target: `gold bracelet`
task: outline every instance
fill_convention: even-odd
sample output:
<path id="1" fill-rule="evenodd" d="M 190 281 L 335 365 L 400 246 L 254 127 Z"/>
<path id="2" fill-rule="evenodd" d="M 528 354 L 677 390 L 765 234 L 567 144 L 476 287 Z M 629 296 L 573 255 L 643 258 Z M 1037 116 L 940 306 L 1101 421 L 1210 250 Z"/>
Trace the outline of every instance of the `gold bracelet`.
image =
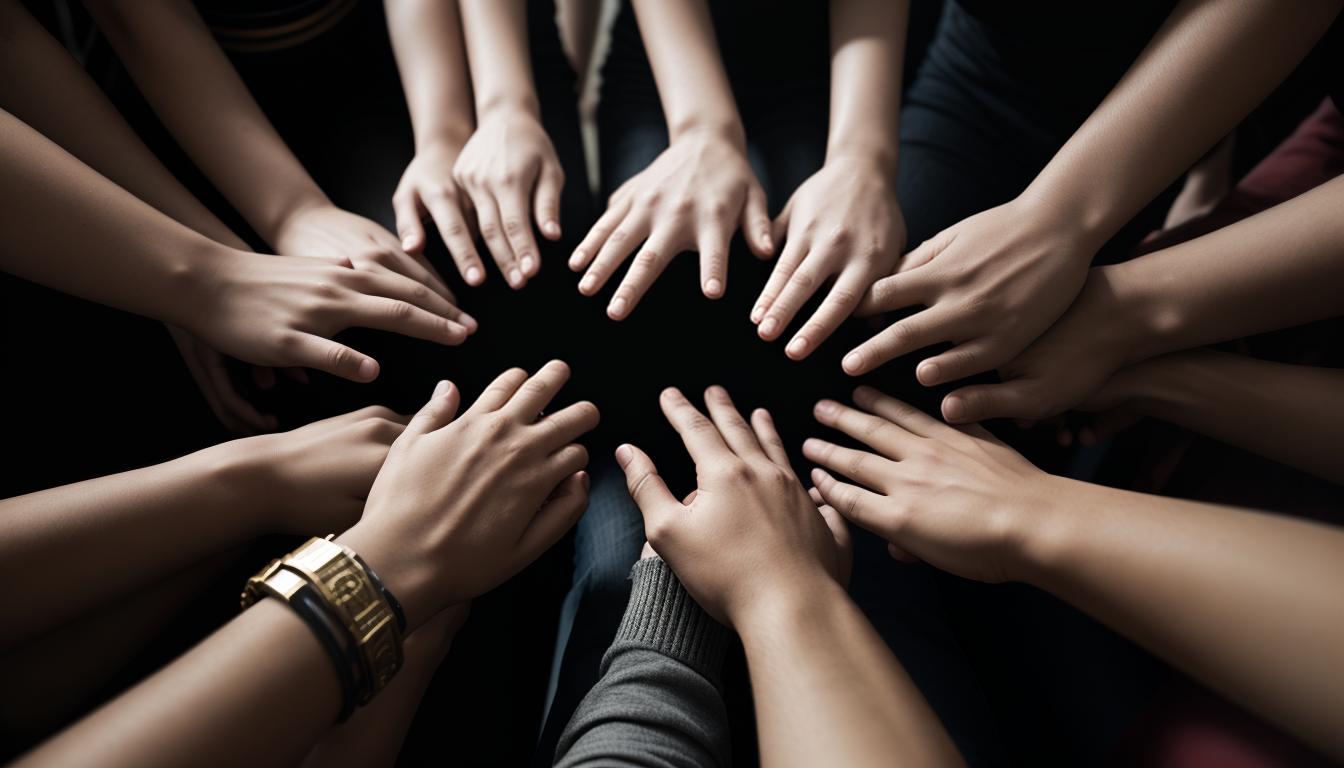
<path id="1" fill-rule="evenodd" d="M 352 671 L 358 704 L 363 705 L 391 681 L 403 663 L 402 632 L 392 608 L 376 585 L 370 572 L 350 549 L 331 540 L 312 538 L 286 557 L 274 562 L 248 582 L 244 597 L 245 605 L 267 593 L 287 600 L 302 586 L 311 585 L 336 621 L 345 628 L 354 647 L 357 663 Z"/>

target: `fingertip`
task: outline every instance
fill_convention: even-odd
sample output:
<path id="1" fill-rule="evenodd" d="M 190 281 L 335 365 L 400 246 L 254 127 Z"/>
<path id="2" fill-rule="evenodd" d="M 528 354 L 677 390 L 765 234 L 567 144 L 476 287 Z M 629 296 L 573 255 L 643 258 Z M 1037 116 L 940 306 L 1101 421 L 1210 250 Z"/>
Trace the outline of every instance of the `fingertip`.
<path id="1" fill-rule="evenodd" d="M 464 278 L 468 285 L 478 286 L 484 282 L 484 272 L 479 265 L 473 264 L 467 268 Z"/>
<path id="2" fill-rule="evenodd" d="M 584 252 L 580 249 L 576 249 L 570 257 L 567 263 L 570 270 L 576 272 L 582 269 L 584 265 L 586 257 Z"/>
<path id="3" fill-rule="evenodd" d="M 858 350 L 854 350 L 847 354 L 842 361 L 842 369 L 848 374 L 852 376 L 861 375 L 865 370 L 864 355 Z"/>
<path id="4" fill-rule="evenodd" d="M 542 232 L 544 236 L 553 241 L 561 239 L 561 228 L 558 220 L 553 218 L 545 221 L 542 226 Z"/>
<path id="5" fill-rule="evenodd" d="M 610 303 L 607 309 L 607 313 L 610 319 L 619 321 L 627 315 L 629 306 L 627 299 L 621 296 L 616 296 Z"/>
<path id="6" fill-rule="evenodd" d="M 723 286 L 722 281 L 717 278 L 711 278 L 704 283 L 703 288 L 704 295 L 708 298 L 715 299 L 722 297 L 723 293 Z"/>
<path id="7" fill-rule="evenodd" d="M 797 361 L 804 359 L 810 351 L 810 345 L 809 340 L 805 337 L 800 335 L 794 338 L 787 346 L 785 350 L 787 356 L 791 359 Z"/>
<path id="8" fill-rule="evenodd" d="M 967 419 L 968 414 L 966 402 L 964 398 L 954 393 L 944 398 L 941 408 L 942 414 L 948 423 L 960 423 Z"/>
<path id="9" fill-rule="evenodd" d="M 365 357 L 359 364 L 357 372 L 358 380 L 364 382 L 369 382 L 375 379 L 378 375 L 380 370 L 380 366 L 373 358 Z"/>
<path id="10" fill-rule="evenodd" d="M 627 444 L 621 444 L 615 451 L 615 458 L 619 466 L 623 469 L 627 468 L 634 456 L 633 446 Z"/>
<path id="11" fill-rule="evenodd" d="M 927 387 L 935 386 L 943 381 L 940 368 L 938 364 L 931 360 L 925 360 L 919 364 L 916 370 L 916 379 L 923 385 Z"/>

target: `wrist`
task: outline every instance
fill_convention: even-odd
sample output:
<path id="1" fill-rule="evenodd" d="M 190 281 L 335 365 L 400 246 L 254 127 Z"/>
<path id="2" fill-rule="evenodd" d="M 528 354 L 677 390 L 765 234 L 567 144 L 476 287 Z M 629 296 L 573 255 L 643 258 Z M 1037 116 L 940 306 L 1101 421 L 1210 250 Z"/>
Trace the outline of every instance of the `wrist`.
<path id="1" fill-rule="evenodd" d="M 184 457 L 190 477 L 199 478 L 204 486 L 199 498 L 214 507 L 217 513 L 243 525 L 246 540 L 274 533 L 277 528 L 272 524 L 264 501 L 267 497 L 266 488 L 255 453 L 243 447 L 249 439 L 231 441 L 207 448 Z"/>
<path id="2" fill-rule="evenodd" d="M 414 130 L 415 149 L 416 155 L 437 151 L 446 151 L 454 155 L 458 154 L 470 138 L 476 127 L 470 121 L 456 121 L 448 123 L 436 124 Z"/>
<path id="3" fill-rule="evenodd" d="M 678 141 L 697 138 L 714 141 L 725 141 L 740 150 L 745 151 L 745 131 L 740 121 L 734 117 L 715 118 L 704 116 L 696 116 L 684 120 L 668 121 L 669 143 L 674 143 Z"/>
<path id="4" fill-rule="evenodd" d="M 844 589 L 818 566 L 814 572 L 779 582 L 753 594 L 739 606 L 730 611 L 729 621 L 745 643 L 796 630 L 799 626 L 814 622 L 826 614 L 827 607 L 848 598 Z"/>
<path id="5" fill-rule="evenodd" d="M 397 540 L 395 533 L 385 524 L 370 524 L 366 515 L 361 520 L 334 540 L 348 547 L 361 557 L 378 576 L 386 588 L 402 606 L 407 622 L 406 633 L 414 631 L 431 619 L 444 607 L 436 596 L 434 574 L 424 566 L 426 559 L 415 552 L 413 547 Z"/>
<path id="6" fill-rule="evenodd" d="M 898 147 L 887 138 L 879 136 L 871 137 L 849 136 L 831 138 L 828 142 L 824 163 L 829 164 L 851 161 L 856 161 L 862 165 L 874 167 L 889 180 L 894 181 L 898 165 Z"/>
<path id="7" fill-rule="evenodd" d="M 1010 580 L 1038 586 L 1049 581 L 1050 575 L 1066 561 L 1073 548 L 1080 517 L 1077 513 L 1079 507 L 1087 506 L 1089 495 L 1099 486 L 1043 473 L 1041 481 L 1019 517 L 1024 523 L 1011 538 L 1012 542 L 1006 562 L 1006 575 Z"/>
<path id="8" fill-rule="evenodd" d="M 237 258 L 253 252 L 231 248 L 203 237 L 184 248 L 175 248 L 169 265 L 166 285 L 156 293 L 165 304 L 155 318 L 178 327 L 199 338 L 207 338 L 211 319 L 217 315 L 212 308 L 220 297 L 224 276 Z"/>
<path id="9" fill-rule="evenodd" d="M 1061 189 L 1045 182 L 1038 176 L 1014 201 L 1024 217 L 1055 237 L 1062 237 L 1077 245 L 1072 252 L 1078 257 L 1089 262 L 1114 233 L 1115 228 L 1105 210 L 1075 191 Z"/>
<path id="10" fill-rule="evenodd" d="M 1127 340 L 1122 364 L 1131 365 L 1172 350 L 1173 340 L 1186 325 L 1185 314 L 1180 305 L 1167 299 L 1163 287 L 1163 276 L 1153 275 L 1142 257 L 1126 262 L 1097 268 L 1092 271 L 1109 298 L 1110 326 L 1123 329 Z"/>
<path id="11" fill-rule="evenodd" d="M 310 184 L 285 196 L 284 201 L 275 206 L 274 211 L 259 222 L 251 222 L 258 235 L 266 242 L 272 245 L 284 237 L 285 230 L 292 226 L 302 217 L 314 211 L 334 207 L 330 199 L 314 184 Z"/>
<path id="12" fill-rule="evenodd" d="M 477 123 L 482 124 L 488 120 L 503 117 L 525 117 L 539 121 L 539 103 L 534 92 L 522 93 L 486 94 L 479 95 L 475 107 Z"/>

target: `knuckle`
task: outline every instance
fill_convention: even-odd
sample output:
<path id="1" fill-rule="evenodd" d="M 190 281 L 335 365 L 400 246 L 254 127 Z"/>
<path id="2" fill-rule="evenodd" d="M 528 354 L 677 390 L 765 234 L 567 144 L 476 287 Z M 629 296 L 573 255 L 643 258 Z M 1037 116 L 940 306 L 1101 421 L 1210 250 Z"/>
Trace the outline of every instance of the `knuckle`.
<path id="1" fill-rule="evenodd" d="M 386 317 L 391 320 L 396 321 L 404 321 L 410 319 L 414 313 L 414 306 L 404 301 L 394 300 L 388 302 L 385 306 Z"/>
<path id="2" fill-rule="evenodd" d="M 851 309 L 859 303 L 861 296 L 856 292 L 847 288 L 836 287 L 832 289 L 829 297 L 832 303 L 844 309 Z"/>
<path id="3" fill-rule="evenodd" d="M 830 230 L 826 235 L 826 240 L 831 244 L 837 246 L 843 246 L 848 244 L 854 237 L 852 229 L 844 225 L 837 225 Z"/>
<path id="4" fill-rule="evenodd" d="M 815 287 L 817 283 L 817 278 L 810 271 L 804 270 L 799 270 L 794 272 L 790 280 L 791 285 L 796 289 L 801 290 L 809 290 Z"/>

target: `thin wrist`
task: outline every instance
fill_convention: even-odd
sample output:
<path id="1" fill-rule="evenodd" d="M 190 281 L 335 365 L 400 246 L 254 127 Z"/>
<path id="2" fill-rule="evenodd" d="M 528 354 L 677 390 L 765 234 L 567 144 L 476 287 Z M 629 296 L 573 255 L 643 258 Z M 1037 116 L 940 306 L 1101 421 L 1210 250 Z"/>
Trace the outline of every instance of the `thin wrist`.
<path id="1" fill-rule="evenodd" d="M 488 94 L 479 95 L 475 105 L 477 124 L 483 123 L 488 119 L 511 115 L 521 115 L 529 117 L 535 120 L 540 120 L 539 103 L 535 93 L 531 91 L 524 93 Z"/>
<path id="2" fill-rule="evenodd" d="M 204 449 L 180 459 L 188 465 L 192 477 L 200 478 L 206 490 L 199 497 L 209 502 L 230 519 L 241 523 L 245 528 L 245 538 L 249 539 L 276 533 L 278 529 L 272 522 L 264 500 L 267 494 L 262 474 L 264 468 L 259 467 L 253 452 L 243 449 L 243 441 L 235 440 Z"/>
<path id="3" fill-rule="evenodd" d="M 1162 276 L 1149 268 L 1150 263 L 1141 258 L 1099 268 L 1093 270 L 1098 279 L 1104 282 L 1107 292 L 1111 297 L 1112 325 L 1125 328 L 1128 341 L 1122 364 L 1131 365 L 1172 350 L 1173 340 L 1186 325 L 1185 314 L 1180 305 L 1167 299 Z"/>
<path id="4" fill-rule="evenodd" d="M 275 206 L 275 211 L 258 222 L 249 222 L 264 241 L 272 245 L 283 236 L 284 230 L 292 224 L 295 219 L 314 210 L 333 206 L 331 200 L 314 184 L 289 194 L 284 202 Z"/>
<path id="5" fill-rule="evenodd" d="M 794 629 L 802 623 L 816 621 L 823 608 L 837 600 L 848 599 L 844 589 L 819 567 L 815 573 L 783 582 L 749 599 L 729 616 L 730 623 L 746 644 L 758 638 L 766 638 Z"/>
<path id="6" fill-rule="evenodd" d="M 841 136 L 829 138 L 824 162 L 832 163 L 849 159 L 856 159 L 862 162 L 874 164 L 887 178 L 894 180 L 898 169 L 898 150 L 896 145 L 884 137 Z"/>
<path id="7" fill-rule="evenodd" d="M 414 131 L 415 151 L 419 154 L 441 148 L 445 148 L 455 153 L 461 150 L 473 133 L 475 128 L 471 121 L 454 121 L 454 122 L 438 124 L 418 128 Z"/>
<path id="8" fill-rule="evenodd" d="M 739 149 L 745 149 L 745 131 L 740 121 L 735 118 L 712 118 L 699 116 L 683 120 L 668 121 L 669 143 L 698 136 L 707 137 L 726 141 Z"/>
<path id="9" fill-rule="evenodd" d="M 412 632 L 438 613 L 444 606 L 436 604 L 433 596 L 434 578 L 423 566 L 424 558 L 417 556 L 412 548 L 398 543 L 389 532 L 386 526 L 374 526 L 362 520 L 334 540 L 348 547 L 361 556 L 379 577 L 387 589 L 401 603 L 407 622 L 407 632 Z"/>
<path id="10" fill-rule="evenodd" d="M 202 236 L 194 239 L 190 245 L 173 249 L 166 272 L 165 284 L 157 293 L 164 303 L 161 311 L 152 315 L 157 319 L 182 329 L 195 336 L 202 337 L 204 328 L 213 314 L 210 308 L 220 295 L 220 275 L 230 261 L 240 255 L 252 253 L 231 248 Z"/>
<path id="11" fill-rule="evenodd" d="M 1008 576 L 1011 580 L 1038 586 L 1049 582 L 1050 575 L 1068 558 L 1079 524 L 1078 508 L 1086 506 L 1088 496 L 1096 486 L 1053 475 L 1044 475 L 1040 484 L 1040 492 L 1033 495 L 1033 502 L 1022 517 L 1026 523 L 1014 537 L 1008 560 Z M 1067 504 L 1060 500 L 1070 500 Z"/>

